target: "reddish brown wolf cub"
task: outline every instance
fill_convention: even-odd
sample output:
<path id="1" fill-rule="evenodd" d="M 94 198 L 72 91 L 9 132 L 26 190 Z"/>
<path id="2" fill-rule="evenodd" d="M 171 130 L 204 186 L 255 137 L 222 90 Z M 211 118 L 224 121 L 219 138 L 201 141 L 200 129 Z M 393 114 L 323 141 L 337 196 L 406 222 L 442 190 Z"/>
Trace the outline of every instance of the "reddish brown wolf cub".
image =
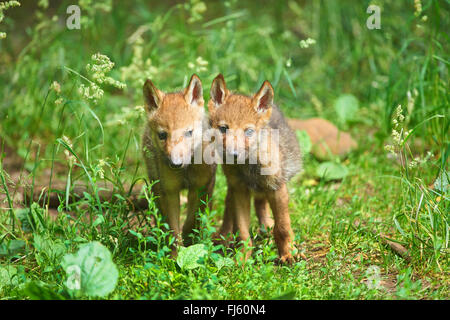
<path id="1" fill-rule="evenodd" d="M 219 130 L 222 135 L 224 153 L 227 158 L 223 165 L 223 170 L 226 176 L 228 186 L 224 219 L 220 234 L 224 236 L 230 232 L 239 232 L 240 239 L 245 241 L 249 239 L 251 195 L 254 195 L 255 209 L 261 223 L 266 224 L 272 224 L 268 215 L 268 203 L 272 210 L 275 222 L 273 231 L 279 254 L 281 263 L 290 263 L 294 261 L 291 253 L 292 235 L 293 237 L 288 209 L 288 192 L 286 184 L 293 176 L 301 170 L 301 155 L 298 141 L 295 134 L 286 122 L 279 108 L 273 104 L 273 88 L 269 82 L 265 81 L 259 91 L 252 97 L 234 94 L 227 90 L 223 76 L 219 74 L 213 81 L 210 94 L 211 98 L 208 104 L 211 127 Z M 268 138 L 278 136 L 278 142 L 272 143 L 264 143 Z M 268 156 L 264 160 L 261 151 L 264 144 Z M 238 139 L 242 141 L 240 148 Z M 235 160 L 230 162 L 230 158 Z"/>
<path id="2" fill-rule="evenodd" d="M 205 115 L 202 85 L 198 76 L 194 74 L 191 78 L 188 87 L 181 92 L 165 93 L 157 89 L 150 80 L 146 81 L 143 87 L 143 91 L 148 117 L 148 123 L 143 138 L 143 151 L 150 180 L 159 182 L 154 185 L 153 190 L 157 197 L 157 206 L 165 217 L 179 245 L 181 232 L 180 223 L 180 190 L 187 188 L 188 194 L 187 217 L 182 230 L 182 235 L 186 245 L 191 241 L 188 237 L 195 225 L 196 221 L 195 215 L 199 208 L 204 209 L 203 205 L 207 199 L 211 198 L 215 180 L 216 165 L 206 165 L 202 160 L 193 162 L 194 155 L 202 152 L 202 134 L 208 127 L 208 122 Z M 175 255 L 177 250 L 171 251 Z"/>

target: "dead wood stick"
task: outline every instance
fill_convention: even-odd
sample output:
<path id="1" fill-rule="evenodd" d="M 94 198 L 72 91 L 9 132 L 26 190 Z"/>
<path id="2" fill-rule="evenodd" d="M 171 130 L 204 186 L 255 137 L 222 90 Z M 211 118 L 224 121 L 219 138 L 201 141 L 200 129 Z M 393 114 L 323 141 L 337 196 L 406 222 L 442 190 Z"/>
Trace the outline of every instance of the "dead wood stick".
<path id="1" fill-rule="evenodd" d="M 32 197 L 31 196 L 31 192 L 30 188 L 25 191 L 28 199 L 33 199 L 32 201 L 36 202 L 43 206 L 48 204 L 50 208 L 58 208 L 61 203 L 61 197 L 65 197 L 65 186 L 55 185 L 52 188 L 51 192 L 48 192 L 48 187 L 35 186 Z M 138 211 L 148 209 L 148 204 L 147 199 L 139 197 L 140 193 L 140 188 L 134 187 L 129 197 L 125 197 L 130 206 L 132 211 Z M 83 198 L 85 192 L 90 194 L 90 190 L 85 186 L 76 186 L 70 191 L 69 203 L 73 203 Z M 101 201 L 113 201 L 115 192 L 112 189 L 112 187 L 107 187 L 106 190 L 99 190 L 99 197 Z"/>
<path id="2" fill-rule="evenodd" d="M 358 220 L 354 222 L 353 226 L 357 229 L 368 232 L 374 236 L 378 239 L 384 244 L 388 246 L 392 251 L 404 259 L 409 262 L 411 259 L 407 249 L 399 243 L 389 240 L 389 237 L 382 233 L 378 233 L 374 231 L 367 228 L 364 229 L 359 227 L 362 226 Z"/>

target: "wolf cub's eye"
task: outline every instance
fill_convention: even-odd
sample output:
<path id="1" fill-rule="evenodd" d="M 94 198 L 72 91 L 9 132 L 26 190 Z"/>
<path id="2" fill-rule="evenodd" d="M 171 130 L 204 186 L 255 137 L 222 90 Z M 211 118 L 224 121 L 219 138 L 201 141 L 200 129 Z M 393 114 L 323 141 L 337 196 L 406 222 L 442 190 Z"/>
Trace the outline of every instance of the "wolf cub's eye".
<path id="1" fill-rule="evenodd" d="M 192 137 L 193 131 L 194 130 L 189 130 L 185 132 L 184 136 L 187 137 Z"/>
<path id="2" fill-rule="evenodd" d="M 228 128 L 228 126 L 219 126 L 218 128 L 221 133 L 224 134 L 225 134 Z"/>
<path id="3" fill-rule="evenodd" d="M 245 135 L 248 137 L 250 137 L 254 134 L 255 130 L 251 128 L 247 128 L 245 131 Z"/>
<path id="4" fill-rule="evenodd" d="M 158 135 L 159 139 L 162 140 L 166 140 L 167 138 L 167 132 L 161 131 L 163 132 L 159 132 Z"/>

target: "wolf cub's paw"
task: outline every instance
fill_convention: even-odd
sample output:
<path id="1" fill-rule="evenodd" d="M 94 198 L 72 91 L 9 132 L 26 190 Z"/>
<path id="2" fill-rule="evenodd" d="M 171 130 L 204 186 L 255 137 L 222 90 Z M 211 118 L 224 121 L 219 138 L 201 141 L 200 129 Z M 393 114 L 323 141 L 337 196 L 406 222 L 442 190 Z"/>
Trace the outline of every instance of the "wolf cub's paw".
<path id="1" fill-rule="evenodd" d="M 295 260 L 291 253 L 289 253 L 282 256 L 278 259 L 278 264 L 281 265 L 292 265 L 295 261 Z"/>

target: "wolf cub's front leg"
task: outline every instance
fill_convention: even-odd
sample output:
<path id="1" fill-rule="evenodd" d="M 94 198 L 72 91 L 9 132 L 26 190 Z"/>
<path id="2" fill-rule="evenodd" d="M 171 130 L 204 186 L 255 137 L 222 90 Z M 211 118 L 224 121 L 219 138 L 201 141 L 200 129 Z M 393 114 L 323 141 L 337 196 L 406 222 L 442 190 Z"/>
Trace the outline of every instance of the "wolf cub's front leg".
<path id="1" fill-rule="evenodd" d="M 238 232 L 240 241 L 247 242 L 248 249 L 246 246 L 241 247 L 246 259 L 250 256 L 252 243 L 250 235 L 250 220 L 251 198 L 251 194 L 250 190 L 231 167 L 224 165 L 223 169 L 226 176 L 228 185 L 226 207 L 226 215 L 223 222 L 229 224 L 222 227 L 222 232 L 228 232 L 232 224 L 233 227 L 233 232 Z"/>
<path id="2" fill-rule="evenodd" d="M 254 202 L 255 211 L 258 218 L 259 223 L 261 227 L 265 230 L 273 228 L 274 224 L 274 220 L 271 218 L 270 213 L 268 200 L 264 197 L 258 196 L 260 195 L 255 195 Z"/>
<path id="3" fill-rule="evenodd" d="M 204 212 L 207 206 L 211 209 L 211 199 L 215 182 L 215 178 L 216 166 L 214 165 L 194 164 L 189 167 L 187 173 L 188 179 L 189 181 L 188 194 L 187 215 L 184 223 L 182 233 L 185 246 L 192 244 L 192 233 L 194 228 L 199 228 L 197 216 L 199 211 Z"/>
<path id="4" fill-rule="evenodd" d="M 271 218 L 270 213 L 268 200 L 263 196 L 259 195 L 255 195 L 254 200 L 254 204 L 255 210 L 260 226 L 263 230 L 272 229 L 274 225 L 274 220 Z M 236 225 L 234 221 L 234 210 L 232 207 L 233 198 L 233 194 L 228 188 L 225 201 L 225 210 L 223 218 L 223 222 L 220 230 L 219 235 L 225 239 L 228 235 L 237 231 Z"/>
<path id="5" fill-rule="evenodd" d="M 291 252 L 292 237 L 293 233 L 291 226 L 290 217 L 288 209 L 289 196 L 286 184 L 284 184 L 277 190 L 266 192 L 267 197 L 274 216 L 275 223 L 274 228 L 274 236 L 278 251 L 281 263 L 290 263 L 294 262 Z"/>
<path id="6" fill-rule="evenodd" d="M 181 239 L 180 218 L 180 197 L 179 190 L 164 190 L 160 195 L 158 200 L 159 208 L 163 215 L 166 219 L 168 224 L 175 239 L 175 244 L 171 252 L 172 256 L 176 256 L 176 247 L 182 243 Z"/>

